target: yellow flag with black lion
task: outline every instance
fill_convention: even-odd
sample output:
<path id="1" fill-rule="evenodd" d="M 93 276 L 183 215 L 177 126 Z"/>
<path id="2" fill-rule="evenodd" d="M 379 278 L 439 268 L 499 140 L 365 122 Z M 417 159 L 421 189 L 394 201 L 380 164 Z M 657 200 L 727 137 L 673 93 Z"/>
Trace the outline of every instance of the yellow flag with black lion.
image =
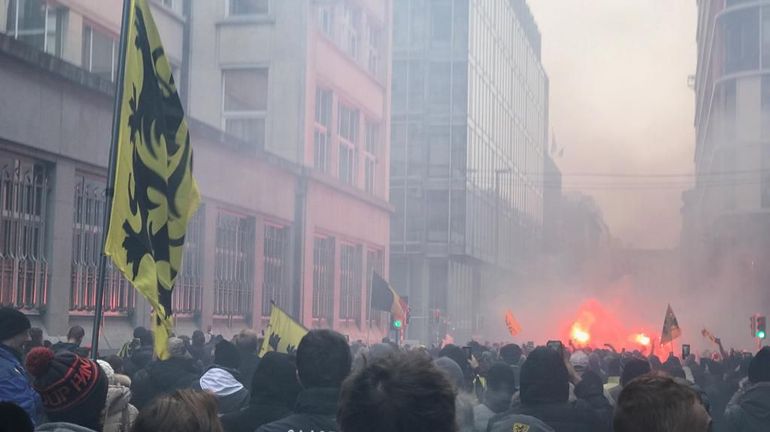
<path id="1" fill-rule="evenodd" d="M 105 252 L 128 280 L 148 301 L 153 309 L 153 325 L 156 355 L 162 359 L 168 358 L 167 342 L 173 327 L 171 300 L 175 280 L 181 266 L 187 223 L 197 209 L 200 199 L 198 188 L 192 174 L 192 152 L 187 122 L 168 62 L 147 0 L 127 0 L 129 8 L 122 49 L 117 93 L 119 110 L 115 153 L 113 162 L 114 170 L 113 196 Z"/>

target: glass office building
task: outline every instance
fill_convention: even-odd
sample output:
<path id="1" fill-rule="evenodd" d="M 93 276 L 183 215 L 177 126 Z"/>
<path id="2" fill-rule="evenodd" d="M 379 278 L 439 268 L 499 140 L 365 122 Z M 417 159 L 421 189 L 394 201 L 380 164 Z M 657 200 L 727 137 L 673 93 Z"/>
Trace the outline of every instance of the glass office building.
<path id="1" fill-rule="evenodd" d="M 463 342 L 484 327 L 485 304 L 499 289 L 513 289 L 517 273 L 529 258 L 541 250 L 543 218 L 543 174 L 548 128 L 548 79 L 540 61 L 540 33 L 524 0 L 395 0 L 394 5 L 391 159 L 391 202 L 396 209 L 391 224 L 391 277 L 394 287 L 409 298 L 412 314 L 408 337 L 431 343 L 449 333 Z"/>

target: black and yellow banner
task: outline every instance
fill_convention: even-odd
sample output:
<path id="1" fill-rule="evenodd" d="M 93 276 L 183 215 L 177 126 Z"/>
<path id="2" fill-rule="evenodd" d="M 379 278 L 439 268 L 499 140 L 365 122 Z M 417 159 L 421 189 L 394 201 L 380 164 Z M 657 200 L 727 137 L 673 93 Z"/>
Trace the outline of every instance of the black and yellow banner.
<path id="1" fill-rule="evenodd" d="M 301 340 L 309 331 L 280 308 L 273 303 L 268 326 L 265 332 L 265 337 L 258 356 L 261 357 L 268 352 L 272 351 L 284 353 L 293 353 L 297 348 Z"/>
<path id="2" fill-rule="evenodd" d="M 192 151 L 183 109 L 159 35 L 146 0 L 125 0 L 130 2 L 130 11 L 127 17 L 127 38 L 124 67 L 118 93 L 122 98 L 116 102 L 119 106 L 119 121 L 116 146 L 114 189 L 105 253 L 140 293 L 147 298 L 153 309 L 153 327 L 155 335 L 155 351 L 160 359 L 168 358 L 167 341 L 173 327 L 171 301 L 174 282 L 181 265 L 187 223 L 198 207 L 200 198 L 198 188 L 192 176 Z"/>

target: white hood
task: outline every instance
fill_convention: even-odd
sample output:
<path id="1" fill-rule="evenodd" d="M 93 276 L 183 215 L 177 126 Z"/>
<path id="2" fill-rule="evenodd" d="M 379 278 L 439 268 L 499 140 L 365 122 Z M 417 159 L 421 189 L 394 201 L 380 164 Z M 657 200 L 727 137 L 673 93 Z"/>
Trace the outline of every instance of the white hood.
<path id="1" fill-rule="evenodd" d="M 217 396 L 227 396 L 236 393 L 245 387 L 232 375 L 232 374 L 225 370 L 218 368 L 211 368 L 201 377 L 199 382 L 202 390 L 210 392 Z"/>

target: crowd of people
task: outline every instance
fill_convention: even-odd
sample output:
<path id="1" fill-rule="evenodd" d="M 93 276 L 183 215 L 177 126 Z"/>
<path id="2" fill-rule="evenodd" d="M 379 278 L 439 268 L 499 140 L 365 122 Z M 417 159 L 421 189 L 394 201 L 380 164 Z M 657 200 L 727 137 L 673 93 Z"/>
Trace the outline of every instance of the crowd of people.
<path id="1" fill-rule="evenodd" d="M 46 344 L 21 311 L 0 307 L 0 431 L 147 432 L 237 432 L 342 431 L 406 432 L 417 431 L 466 432 L 608 431 L 643 432 L 770 431 L 770 346 L 753 355 L 732 351 L 706 358 L 667 356 L 663 361 L 652 353 L 568 347 L 558 343 L 523 348 L 515 344 L 487 345 L 471 342 L 466 346 L 400 347 L 388 341 L 368 346 L 360 341 L 349 344 L 345 337 L 331 330 L 310 330 L 292 354 L 269 352 L 260 358 L 256 354 L 262 340 L 255 331 L 243 330 L 230 340 L 196 331 L 191 337 L 170 337 L 168 360 L 154 359 L 152 333 L 140 327 L 119 353 L 94 362 L 88 358 L 88 350 L 80 345 L 85 334 L 81 327 L 72 327 L 65 343 Z"/>

